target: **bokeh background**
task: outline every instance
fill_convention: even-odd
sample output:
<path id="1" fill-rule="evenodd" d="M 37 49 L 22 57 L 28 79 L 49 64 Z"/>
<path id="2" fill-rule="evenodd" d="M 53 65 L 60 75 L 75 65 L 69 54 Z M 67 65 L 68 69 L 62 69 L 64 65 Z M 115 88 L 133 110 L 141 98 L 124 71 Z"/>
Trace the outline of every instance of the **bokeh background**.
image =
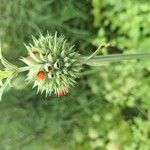
<path id="1" fill-rule="evenodd" d="M 14 87 L 6 91 L 0 104 L 0 149 L 3 150 L 150 150 L 150 122 L 149 118 L 150 108 L 150 60 L 136 61 L 134 60 L 115 63 L 100 67 L 85 67 L 82 77 L 78 80 L 78 84 L 72 90 L 69 95 L 59 98 L 52 96 L 47 98 L 43 95 L 36 94 L 36 89 L 31 89 L 31 85 L 26 85 L 25 80 L 25 74 L 22 74 L 16 79 L 12 83 Z M 59 34 L 63 34 L 71 43 L 76 45 L 77 51 L 84 55 L 89 55 L 97 48 L 99 44 L 107 42 L 113 45 L 108 49 L 104 49 L 100 54 L 128 53 L 150 52 L 150 0 L 53 0 L 0 0 L 0 36 L 4 56 L 16 65 L 20 66 L 24 65 L 19 61 L 19 57 L 28 55 L 23 43 L 32 42 L 31 34 L 38 37 L 40 30 L 44 35 L 48 31 L 53 34 L 57 30 Z"/>

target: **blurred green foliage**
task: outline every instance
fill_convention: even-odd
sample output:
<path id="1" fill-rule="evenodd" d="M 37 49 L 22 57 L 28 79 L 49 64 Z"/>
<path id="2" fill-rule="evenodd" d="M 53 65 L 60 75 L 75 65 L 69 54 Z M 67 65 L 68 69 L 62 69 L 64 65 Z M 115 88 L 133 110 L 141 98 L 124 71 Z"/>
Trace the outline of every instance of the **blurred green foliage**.
<path id="1" fill-rule="evenodd" d="M 115 63 L 98 68 L 86 68 L 90 70 L 84 72 L 82 78 L 77 82 L 79 83 L 71 92 L 68 96 L 58 98 L 54 96 L 46 98 L 42 95 L 37 95 L 35 90 L 32 90 L 30 86 L 24 83 L 24 74 L 12 82 L 14 89 L 8 89 L 3 100 L 0 104 L 0 149 L 9 150 L 19 149 L 24 150 L 77 150 L 93 150 L 97 149 L 108 150 L 149 150 L 150 144 L 149 140 L 150 124 L 149 117 L 150 109 L 150 65 L 149 61 L 136 61 L 134 60 Z M 82 54 L 87 55 L 93 51 L 100 44 L 104 42 L 109 42 L 113 45 L 108 49 L 106 49 L 100 53 L 132 53 L 145 52 L 149 51 L 150 43 L 150 3 L 146 0 L 128 0 L 124 1 L 120 0 L 56 0 L 10 0 L 0 0 L 0 36 L 3 46 L 2 48 L 5 54 L 14 63 L 18 64 L 18 58 L 22 55 L 26 55 L 26 51 L 22 43 L 31 41 L 31 35 L 37 36 L 41 31 L 44 35 L 48 31 L 53 33 L 57 30 L 60 34 L 64 34 L 70 42 L 75 44 L 78 51 Z"/>

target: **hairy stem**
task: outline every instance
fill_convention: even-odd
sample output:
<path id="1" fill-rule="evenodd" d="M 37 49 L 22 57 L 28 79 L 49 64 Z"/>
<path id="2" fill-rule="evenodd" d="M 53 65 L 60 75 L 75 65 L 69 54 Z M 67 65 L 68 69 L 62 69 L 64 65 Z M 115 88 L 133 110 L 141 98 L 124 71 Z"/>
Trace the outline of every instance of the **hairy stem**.
<path id="1" fill-rule="evenodd" d="M 89 65 L 92 66 L 98 66 L 103 64 L 101 63 L 115 62 L 124 60 L 139 59 L 150 59 L 150 53 L 142 53 L 138 54 L 114 54 L 103 56 L 96 56 L 92 58 L 87 60 L 88 57 L 82 57 L 81 62 L 83 64 Z"/>

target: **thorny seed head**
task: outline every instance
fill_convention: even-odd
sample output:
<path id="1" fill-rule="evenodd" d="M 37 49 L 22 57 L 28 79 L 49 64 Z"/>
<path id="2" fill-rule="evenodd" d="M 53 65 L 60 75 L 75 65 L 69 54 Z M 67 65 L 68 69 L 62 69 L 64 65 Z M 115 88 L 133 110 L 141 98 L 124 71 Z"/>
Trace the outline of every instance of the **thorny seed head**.
<path id="1" fill-rule="evenodd" d="M 45 37 L 41 34 L 37 40 L 34 36 L 33 39 L 33 44 L 26 45 L 26 47 L 28 51 L 29 56 L 27 57 L 23 57 L 21 60 L 25 63 L 31 68 L 28 73 L 27 78 L 28 82 L 34 82 L 33 87 L 38 87 L 38 92 L 42 92 L 46 91 L 46 95 L 51 94 L 53 91 L 57 96 L 61 96 L 66 94 L 69 93 L 71 87 L 76 83 L 75 79 L 79 77 L 82 66 L 79 62 L 80 56 L 74 49 L 74 46 L 71 46 L 63 36 L 57 36 L 57 33 L 53 36 L 48 33 Z"/>

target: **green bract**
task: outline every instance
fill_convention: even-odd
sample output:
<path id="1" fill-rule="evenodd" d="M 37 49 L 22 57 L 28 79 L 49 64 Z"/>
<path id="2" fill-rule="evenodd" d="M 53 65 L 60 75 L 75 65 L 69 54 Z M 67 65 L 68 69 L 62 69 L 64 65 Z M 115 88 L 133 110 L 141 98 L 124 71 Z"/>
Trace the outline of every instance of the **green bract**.
<path id="1" fill-rule="evenodd" d="M 34 87 L 38 87 L 38 92 L 42 92 L 46 91 L 46 95 L 50 94 L 53 92 L 59 96 L 68 93 L 68 91 L 76 82 L 74 80 L 80 76 L 81 66 L 79 62 L 80 58 L 80 55 L 74 50 L 74 46 L 71 46 L 63 36 L 57 36 L 57 33 L 53 36 L 48 33 L 45 37 L 41 34 L 37 40 L 34 36 L 33 39 L 33 44 L 26 45 L 26 47 L 28 51 L 29 56 L 27 57 L 23 57 L 21 60 L 29 66 L 30 66 L 30 68 L 27 76 L 27 80 L 30 82 L 34 82 L 33 88 Z"/>

